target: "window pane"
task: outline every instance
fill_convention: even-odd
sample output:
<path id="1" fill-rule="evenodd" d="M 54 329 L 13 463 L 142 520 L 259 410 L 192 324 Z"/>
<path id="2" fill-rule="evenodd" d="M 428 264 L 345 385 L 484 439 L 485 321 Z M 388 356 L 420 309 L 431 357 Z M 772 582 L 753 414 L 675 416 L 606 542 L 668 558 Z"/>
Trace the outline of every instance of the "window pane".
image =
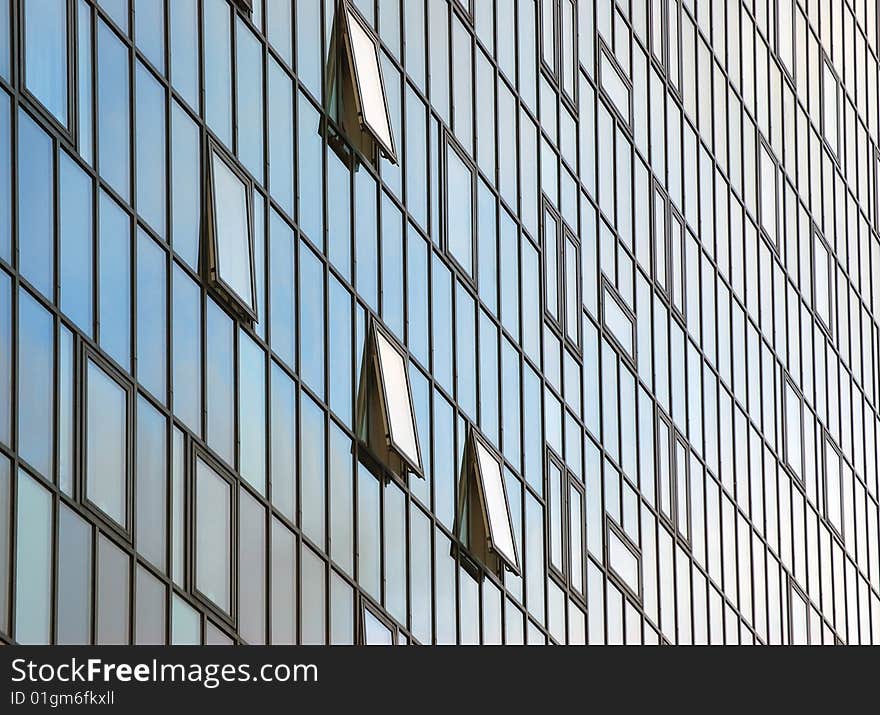
<path id="1" fill-rule="evenodd" d="M 231 581 L 231 558 L 232 500 L 230 484 L 224 479 L 200 457 L 196 457 L 196 506 L 195 510 L 196 552 L 196 563 L 195 584 L 197 589 L 224 611 L 230 612 Z"/>
<path id="2" fill-rule="evenodd" d="M 638 558 L 623 541 L 614 529 L 608 529 L 608 553 L 609 565 L 631 590 L 635 594 L 640 595 L 640 566 Z"/>
<path id="3" fill-rule="evenodd" d="M 273 360 L 271 374 L 271 462 L 272 503 L 282 514 L 292 521 L 296 518 L 295 508 L 296 504 L 296 400 L 295 383 Z"/>
<path id="4" fill-rule="evenodd" d="M 393 640 L 393 631 L 374 615 L 370 609 L 364 608 L 364 645 L 371 646 L 387 646 L 394 645 Z"/>
<path id="5" fill-rule="evenodd" d="M 271 644 L 276 645 L 292 645 L 296 643 L 296 568 L 295 535 L 279 521 L 273 517 L 272 523 L 271 600 Z"/>
<path id="6" fill-rule="evenodd" d="M 620 305 L 615 297 L 606 289 L 603 298 L 603 314 L 605 325 L 620 345 L 630 356 L 634 356 L 633 341 L 633 324 L 630 318 Z"/>
<path id="7" fill-rule="evenodd" d="M 98 22 L 98 50 L 98 152 L 100 173 L 125 201 L 129 199 L 130 169 L 129 72 L 129 59 L 128 50 L 117 37 L 103 22 Z"/>
<path id="8" fill-rule="evenodd" d="M 166 113 L 164 88 L 144 66 L 138 61 L 136 71 L 136 106 L 137 130 L 136 134 L 137 198 L 138 212 L 161 237 L 165 236 L 166 169 L 165 164 L 165 121 Z"/>
<path id="9" fill-rule="evenodd" d="M 135 12 L 134 10 L 136 40 L 139 47 L 146 57 L 160 72 L 164 72 L 165 34 L 164 35 L 165 20 L 164 3 L 153 0 L 135 0 Z"/>
<path id="10" fill-rule="evenodd" d="M 21 470 L 18 477 L 16 535 L 15 640 L 22 645 L 41 645 L 49 643 L 51 614 L 52 544 L 52 496 L 36 481 Z"/>
<path id="11" fill-rule="evenodd" d="M 67 66 L 68 50 L 67 43 L 68 21 L 67 14 L 68 0 L 24 0 L 25 50 L 25 81 L 27 88 L 65 127 L 68 123 L 68 71 Z"/>
<path id="12" fill-rule="evenodd" d="M 0 632 L 9 633 L 8 615 L 9 611 L 9 588 L 11 572 L 10 545 L 11 545 L 13 513 L 12 492 L 12 477 L 10 461 L 4 456 L 0 456 Z"/>
<path id="13" fill-rule="evenodd" d="M 235 464 L 235 351 L 233 345 L 235 331 L 234 320 L 210 298 L 207 302 L 206 317 L 206 417 L 207 444 L 213 449 L 231 466 Z"/>
<path id="14" fill-rule="evenodd" d="M 232 147 L 232 92 L 231 69 L 232 64 L 231 45 L 231 19 L 229 2 L 209 2 L 203 3 L 204 19 L 204 34 L 203 39 L 205 78 L 204 96 L 206 121 L 210 127 L 227 147 Z"/>
<path id="15" fill-rule="evenodd" d="M 478 439 L 475 442 L 480 477 L 482 481 L 483 494 L 485 499 L 490 533 L 493 547 L 511 566 L 518 567 L 518 562 L 513 542 L 512 529 L 508 508 L 505 488 L 501 478 L 500 466 L 498 462 Z"/>
<path id="16" fill-rule="evenodd" d="M 201 161 L 199 129 L 188 115 L 176 102 L 172 102 L 171 121 L 172 146 L 171 151 L 171 178 L 172 240 L 175 251 L 195 270 L 198 266 L 201 211 L 200 189 Z"/>
<path id="17" fill-rule="evenodd" d="M 263 78 L 262 45 L 240 17 L 236 17 L 237 60 L 236 84 L 237 96 L 237 110 L 238 155 L 242 162 L 259 182 L 263 180 Z M 292 120 L 287 133 L 287 141 L 292 147 L 293 137 Z M 289 92 L 287 108 L 289 116 L 292 111 L 292 92 Z M 290 163 L 292 174 L 292 152 Z"/>
<path id="18" fill-rule="evenodd" d="M 96 628 L 97 634 L 96 643 L 100 645 L 125 645 L 129 643 L 129 579 L 130 559 L 128 555 L 103 536 L 99 536 L 98 545 L 97 622 Z"/>
<path id="19" fill-rule="evenodd" d="M 389 117 L 387 113 L 380 66 L 379 65 L 377 48 L 373 40 L 353 12 L 347 11 L 350 36 L 352 57 L 363 118 L 365 124 L 389 153 L 393 153 L 394 143 L 391 133 Z"/>
<path id="20" fill-rule="evenodd" d="M 192 328 L 201 325 L 200 289 L 183 270 L 175 266 L 173 277 L 173 408 L 175 415 L 197 434 L 201 434 L 201 349 L 200 330 Z"/>
<path id="21" fill-rule="evenodd" d="M 100 258 L 99 273 L 100 288 L 99 305 L 100 344 L 120 365 L 127 369 L 130 365 L 131 343 L 131 298 L 130 294 L 131 232 L 130 217 L 108 194 L 102 191 L 100 197 L 99 211 L 100 217 L 99 254 Z"/>
<path id="22" fill-rule="evenodd" d="M 9 95 L 4 92 L 0 92 L 0 258 L 11 264 L 12 241 L 11 237 L 12 225 L 12 150 L 11 128 L 12 120 Z"/>
<path id="23" fill-rule="evenodd" d="M 93 185 L 91 179 L 66 152 L 62 152 L 60 163 L 60 238 L 61 308 L 87 335 L 92 335 L 93 239 Z"/>
<path id="24" fill-rule="evenodd" d="M 261 348 L 241 330 L 239 336 L 239 389 L 240 461 L 239 470 L 244 479 L 260 493 L 265 495 L 266 485 L 266 430 L 265 426 L 266 400 L 265 355 Z"/>
<path id="25" fill-rule="evenodd" d="M 12 326 L 13 322 L 12 307 L 12 278 L 0 269 L 0 442 L 10 446 L 12 442 L 12 414 L 13 404 L 12 365 L 13 341 Z"/>
<path id="26" fill-rule="evenodd" d="M 34 299 L 22 289 L 19 293 L 18 444 L 20 456 L 47 478 L 51 479 L 53 475 L 53 451 L 54 437 L 53 410 L 54 322 L 52 316 Z"/>
<path id="27" fill-rule="evenodd" d="M 171 47 L 171 77 L 173 85 L 191 107 L 198 107 L 199 66 L 198 47 L 199 43 L 198 12 L 199 0 L 176 0 L 169 4 L 169 27 Z"/>
<path id="28" fill-rule="evenodd" d="M 447 148 L 447 204 L 446 208 L 447 224 L 447 240 L 449 249 L 453 256 L 469 275 L 473 275 L 473 175 L 471 169 L 450 144 Z"/>
<path id="29" fill-rule="evenodd" d="M 165 567 L 166 502 L 166 481 L 167 425 L 166 418 L 151 406 L 144 398 L 140 397 L 137 402 L 137 455 L 136 488 L 137 522 L 136 544 L 138 552 L 163 571 Z"/>
<path id="30" fill-rule="evenodd" d="M 167 281 L 166 254 L 161 248 L 146 232 L 139 228 L 137 236 L 137 325 L 138 381 L 164 404 L 166 400 L 166 360 L 167 356 L 166 337 L 167 333 L 166 300 Z"/>
<path id="31" fill-rule="evenodd" d="M 53 146 L 50 137 L 23 111 L 18 112 L 18 234 L 19 268 L 23 276 L 47 297 L 53 297 L 54 270 L 51 258 L 54 254 L 54 194 L 53 183 L 54 169 Z"/>
<path id="32" fill-rule="evenodd" d="M 142 566 L 138 566 L 136 580 L 136 602 L 135 645 L 165 645 L 165 625 L 166 591 L 162 583 Z"/>
<path id="33" fill-rule="evenodd" d="M 242 638 L 252 645 L 266 644 L 266 513 L 261 504 L 241 488 L 239 504 L 239 598 L 238 605 L 240 614 L 239 627 Z"/>
<path id="34" fill-rule="evenodd" d="M 127 528 L 128 414 L 128 395 L 125 389 L 89 358 L 87 362 L 86 388 L 87 400 L 86 449 L 86 490 L 88 499 L 122 527 Z"/>
<path id="35" fill-rule="evenodd" d="M 78 645 L 89 644 L 91 639 L 92 563 L 92 528 L 87 522 L 66 506 L 62 505 L 59 512 L 58 538 L 59 552 L 58 556 L 57 637 L 57 645 Z"/>
<path id="36" fill-rule="evenodd" d="M 380 367 L 386 401 L 391 439 L 410 463 L 421 469 L 411 397 L 404 358 L 379 329 L 376 334 Z"/>
<path id="37" fill-rule="evenodd" d="M 212 157 L 214 216 L 214 225 L 216 248 L 217 275 L 245 304 L 250 310 L 255 310 L 252 282 L 253 271 L 250 235 L 249 206 L 247 186 L 231 169 L 221 156 L 215 152 Z"/>
<path id="38" fill-rule="evenodd" d="M 175 593 L 172 599 L 171 645 L 201 645 L 201 618 L 199 612 Z"/>
<path id="39" fill-rule="evenodd" d="M 302 591 L 302 607 L 301 618 L 302 628 L 301 645 L 323 645 L 326 641 L 325 623 L 326 619 L 325 583 L 326 575 L 326 564 L 309 548 L 303 548 L 301 562 L 302 571 L 300 580 Z"/>

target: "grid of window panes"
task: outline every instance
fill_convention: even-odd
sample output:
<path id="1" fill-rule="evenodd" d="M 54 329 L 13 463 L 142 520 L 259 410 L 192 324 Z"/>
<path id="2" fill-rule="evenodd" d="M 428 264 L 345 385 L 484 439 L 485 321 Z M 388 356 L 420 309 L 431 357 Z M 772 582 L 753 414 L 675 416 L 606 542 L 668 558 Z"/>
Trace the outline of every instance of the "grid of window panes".
<path id="1" fill-rule="evenodd" d="M 327 58 L 336 0 L 227 0 L 0 0 L 0 633 L 4 642 L 113 643 L 880 643 L 880 551 L 877 453 L 880 339 L 880 155 L 878 137 L 878 17 L 872 0 L 350 0 L 377 37 L 398 162 L 345 162 L 327 140 Z M 362 356 L 371 318 L 405 346 L 424 477 L 386 478 L 364 460 L 354 424 Z M 221 299 L 204 274 L 205 156 L 217 147 L 252 194 L 254 321 Z M 473 426 L 501 457 L 521 574 L 476 569 L 455 546 L 457 490 L 467 435 Z"/>

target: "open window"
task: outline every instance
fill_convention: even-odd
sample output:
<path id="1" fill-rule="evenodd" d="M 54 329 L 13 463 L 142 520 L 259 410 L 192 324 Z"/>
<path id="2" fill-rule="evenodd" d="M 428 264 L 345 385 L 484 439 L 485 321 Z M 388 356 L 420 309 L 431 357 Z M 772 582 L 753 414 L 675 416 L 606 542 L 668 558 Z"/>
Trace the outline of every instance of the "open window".
<path id="1" fill-rule="evenodd" d="M 240 316 L 253 321 L 257 320 L 252 207 L 252 187 L 246 178 L 218 146 L 211 141 L 208 152 L 206 174 L 206 189 L 204 261 L 210 283 L 224 303 Z"/>
<path id="2" fill-rule="evenodd" d="M 366 446 L 374 458 L 400 477 L 408 470 L 423 478 L 422 464 L 411 388 L 405 355 L 388 333 L 372 319 L 368 327 L 359 386 L 357 412 L 358 437 Z"/>
<path id="3" fill-rule="evenodd" d="M 519 564 L 510 509 L 503 477 L 501 460 L 471 426 L 468 433 L 459 484 L 459 501 L 457 515 L 457 534 L 467 553 L 500 577 L 504 567 L 519 575 Z"/>
<path id="4" fill-rule="evenodd" d="M 374 164 L 378 162 L 380 154 L 393 163 L 397 163 L 397 158 L 387 97 L 381 68 L 378 43 L 372 32 L 348 0 L 338 0 L 331 39 L 327 73 L 329 113 L 339 131 L 350 144 Z M 343 140 L 331 131 L 329 141 L 334 150 L 347 156 Z"/>

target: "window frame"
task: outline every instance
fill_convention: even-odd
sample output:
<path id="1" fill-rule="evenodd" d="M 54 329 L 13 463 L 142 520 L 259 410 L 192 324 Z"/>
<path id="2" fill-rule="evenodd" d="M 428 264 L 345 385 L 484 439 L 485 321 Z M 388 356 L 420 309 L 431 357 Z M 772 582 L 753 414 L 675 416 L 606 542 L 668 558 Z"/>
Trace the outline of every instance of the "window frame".
<path id="1" fill-rule="evenodd" d="M 77 441 L 80 446 L 80 455 L 78 461 L 81 471 L 81 477 L 77 491 L 80 503 L 105 526 L 130 544 L 134 542 L 134 513 L 135 427 L 135 400 L 137 393 L 134 386 L 125 375 L 106 358 L 83 340 L 81 350 L 74 349 L 74 374 L 79 374 L 79 385 L 74 394 L 74 400 L 79 395 L 79 407 L 74 409 L 80 420 L 80 428 Z M 121 524 L 89 498 L 88 471 L 88 418 L 89 414 L 88 395 L 88 371 L 90 362 L 124 390 L 126 397 L 126 420 L 125 431 L 126 451 L 125 462 L 126 466 L 125 485 L 125 524 Z"/>
<path id="2" fill-rule="evenodd" d="M 621 358 L 627 362 L 637 374 L 637 329 L 636 316 L 623 300 L 609 278 L 603 273 L 600 280 L 600 302 L 601 334 L 608 339 L 615 348 Z M 630 353 L 608 326 L 606 319 L 606 294 L 613 300 L 630 323 L 631 329 L 632 353 Z"/>
<path id="3" fill-rule="evenodd" d="M 458 272 L 471 287 L 476 288 L 479 258 L 478 251 L 478 220 L 479 216 L 478 205 L 478 169 L 448 129 L 442 129 L 442 137 L 443 155 L 438 159 L 443 179 L 440 189 L 442 203 L 446 209 L 441 218 L 442 226 L 441 236 L 443 251 Z M 449 181 L 450 177 L 448 157 L 450 151 L 454 151 L 462 163 L 470 173 L 471 213 L 471 254 L 472 266 L 470 272 L 456 257 L 450 248 L 449 231 L 450 226 L 449 215 Z"/>
<path id="4" fill-rule="evenodd" d="M 409 355 L 379 320 L 370 314 L 367 321 L 365 346 L 360 373 L 356 410 L 357 426 L 356 432 L 359 454 L 364 453 L 375 466 L 370 471 L 395 474 L 404 482 L 408 471 L 425 480 L 424 466 L 411 380 L 409 373 Z M 414 464 L 409 456 L 401 448 L 394 436 L 388 411 L 388 390 L 382 365 L 378 341 L 380 334 L 402 361 L 414 439 L 419 464 Z M 400 473 L 370 446 L 370 442 L 375 438 L 372 434 L 371 414 L 374 408 L 370 402 L 377 397 L 373 390 L 378 390 L 382 404 L 378 407 L 382 420 L 384 436 L 388 447 L 401 462 Z M 375 384 L 370 387 L 371 379 Z"/>
<path id="5" fill-rule="evenodd" d="M 14 46 L 17 39 L 17 49 L 10 47 L 10 59 L 17 59 L 16 67 L 11 68 L 10 79 L 17 74 L 18 84 L 18 95 L 24 105 L 59 132 L 73 149 L 79 150 L 78 92 L 78 66 L 80 49 L 78 39 L 78 9 L 76 0 L 63 0 L 66 7 L 67 71 L 66 75 L 67 89 L 67 121 L 66 125 L 59 120 L 27 86 L 27 71 L 26 66 L 27 44 L 26 14 L 24 5 L 28 0 L 13 0 L 10 4 L 10 44 Z M 16 13 L 19 26 L 18 33 L 14 32 Z M 94 13 L 92 6 L 88 5 L 89 12 Z M 92 73 L 96 74 L 96 67 L 92 67 Z M 94 22 L 93 15 L 89 21 Z"/>
<path id="6" fill-rule="evenodd" d="M 545 510 L 546 536 L 548 547 L 547 569 L 550 575 L 554 576 L 560 586 L 568 590 L 568 595 L 577 599 L 582 605 L 586 605 L 586 578 L 587 568 L 584 556 L 586 552 L 586 535 L 585 522 L 586 498 L 585 488 L 575 473 L 568 468 L 564 461 L 549 445 L 545 450 L 545 492 L 547 505 Z M 560 526 L 562 567 L 561 571 L 553 562 L 551 553 L 552 545 L 551 505 L 550 473 L 551 467 L 555 467 L 560 473 Z M 580 505 L 581 519 L 578 525 L 573 524 L 571 518 L 571 490 L 576 490 L 580 497 Z M 571 570 L 572 561 L 577 555 L 581 560 L 581 583 L 575 583 Z M 580 534 L 581 550 L 580 554 L 575 554 L 572 545 L 571 535 L 573 528 L 579 528 Z"/>
<path id="7" fill-rule="evenodd" d="M 604 539 L 604 551 L 605 563 L 608 573 L 615 585 L 631 598 L 637 605 L 642 605 L 644 594 L 644 567 L 641 550 L 611 516 L 606 514 L 605 518 Z M 613 566 L 611 560 L 610 537 L 612 533 L 635 558 L 638 566 L 638 592 L 634 592 L 626 580 Z"/>
<path id="8" fill-rule="evenodd" d="M 475 578 L 480 579 L 485 570 L 495 575 L 500 580 L 506 569 L 518 576 L 523 575 L 510 501 L 504 479 L 504 460 L 473 425 L 468 424 L 461 471 L 458 483 L 458 495 L 455 522 L 455 538 L 452 551 L 458 551 L 462 557 L 463 565 Z M 483 448 L 487 456 L 494 461 L 498 468 L 498 479 L 504 499 L 508 527 L 513 554 L 506 554 L 495 546 L 496 540 L 493 531 L 493 521 L 485 489 L 485 483 L 480 456 L 479 447 Z M 478 522 L 482 524 L 485 543 L 480 545 L 485 554 L 494 556 L 497 560 L 497 569 L 483 558 L 474 547 L 473 521 L 478 517 L 472 511 L 480 507 Z M 480 502 L 479 507 L 474 504 L 475 496 Z"/>
<path id="9" fill-rule="evenodd" d="M 238 555 L 239 528 L 238 509 L 239 505 L 238 482 L 218 459 L 214 458 L 207 449 L 199 445 L 193 440 L 189 440 L 190 447 L 184 471 L 184 507 L 188 522 L 187 535 L 184 548 L 185 570 L 191 595 L 212 614 L 228 626 L 238 631 L 237 609 L 238 603 L 238 571 L 237 567 Z M 230 505 L 229 514 L 231 527 L 228 534 L 230 559 L 229 568 L 229 613 L 198 588 L 198 466 L 199 460 L 229 487 Z M 186 468 L 190 469 L 189 478 L 186 478 Z"/>
<path id="10" fill-rule="evenodd" d="M 258 322 L 258 303 L 254 230 L 254 185 L 249 176 L 239 167 L 237 162 L 218 141 L 209 135 L 203 153 L 205 163 L 204 172 L 203 226 L 200 252 L 201 256 L 202 272 L 213 295 L 219 298 L 221 303 L 235 312 L 240 319 Z M 252 305 L 248 305 L 245 300 L 223 277 L 223 270 L 219 255 L 218 232 L 218 216 L 214 166 L 214 158 L 224 162 L 233 175 L 241 181 L 245 193 L 247 217 L 247 248 L 249 259 Z"/>
<path id="11" fill-rule="evenodd" d="M 354 5 L 350 0 L 336 0 L 336 21 L 339 21 L 341 12 L 341 25 L 336 28 L 338 33 L 341 26 L 343 47 L 335 47 L 335 53 L 344 53 L 348 66 L 355 104 L 355 111 L 361 131 L 367 133 L 374 144 L 385 159 L 394 164 L 399 163 L 387 89 L 382 71 L 381 58 L 382 50 L 380 41 Z M 354 58 L 351 24 L 352 21 L 356 22 L 367 37 L 372 43 L 376 58 L 378 76 L 382 91 L 382 99 L 388 124 L 390 146 L 381 138 L 366 118 L 363 108 L 364 102 L 361 90 L 359 70 Z"/>
<path id="12" fill-rule="evenodd" d="M 625 128 L 626 133 L 629 137 L 633 137 L 633 87 L 630 78 L 622 71 L 614 54 L 603 39 L 599 36 L 597 44 L 597 67 L 596 72 L 597 78 L 596 85 L 600 94 L 604 99 L 613 116 L 617 118 L 617 123 Z M 622 115 L 620 108 L 606 89 L 603 80 L 603 69 L 606 65 L 617 74 L 618 78 L 627 90 L 627 116 Z"/>
<path id="13" fill-rule="evenodd" d="M 392 643 L 386 647 L 397 647 L 400 643 L 400 629 L 394 621 L 388 616 L 384 612 L 380 607 L 376 605 L 365 595 L 361 593 L 359 601 L 356 645 L 363 647 L 381 647 L 385 644 L 367 643 L 366 640 L 367 633 L 366 624 L 367 613 L 388 629 L 391 634 Z"/>

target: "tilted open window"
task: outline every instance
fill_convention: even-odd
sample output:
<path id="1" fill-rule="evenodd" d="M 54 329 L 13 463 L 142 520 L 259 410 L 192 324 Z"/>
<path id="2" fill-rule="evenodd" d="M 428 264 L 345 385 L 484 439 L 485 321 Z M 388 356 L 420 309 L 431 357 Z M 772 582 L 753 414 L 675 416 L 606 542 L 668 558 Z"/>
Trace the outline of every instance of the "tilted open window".
<path id="1" fill-rule="evenodd" d="M 252 187 L 245 177 L 225 155 L 219 147 L 211 143 L 208 152 L 206 172 L 206 194 L 204 242 L 204 262 L 210 283 L 227 305 L 241 316 L 251 320 L 257 320 L 252 209 Z"/>
<path id="2" fill-rule="evenodd" d="M 375 458 L 397 475 L 403 477 L 407 469 L 423 477 L 421 456 L 406 357 L 388 333 L 373 320 L 368 327 L 359 385 L 357 418 L 358 436 Z"/>
<path id="3" fill-rule="evenodd" d="M 329 112 L 338 129 L 353 146 L 373 163 L 377 163 L 380 153 L 393 163 L 397 163 L 397 159 L 389 109 L 380 62 L 378 43 L 368 26 L 353 8 L 348 0 L 338 0 L 331 41 L 327 73 Z M 330 142 L 334 149 L 340 150 L 341 140 L 331 132 Z"/>
<path id="4" fill-rule="evenodd" d="M 474 429 L 470 427 L 465 448 L 459 486 L 459 499 L 457 515 L 457 534 L 462 544 L 470 555 L 499 576 L 505 566 L 515 573 L 519 574 L 519 565 L 509 504 L 503 478 L 501 459 L 495 454 Z"/>

